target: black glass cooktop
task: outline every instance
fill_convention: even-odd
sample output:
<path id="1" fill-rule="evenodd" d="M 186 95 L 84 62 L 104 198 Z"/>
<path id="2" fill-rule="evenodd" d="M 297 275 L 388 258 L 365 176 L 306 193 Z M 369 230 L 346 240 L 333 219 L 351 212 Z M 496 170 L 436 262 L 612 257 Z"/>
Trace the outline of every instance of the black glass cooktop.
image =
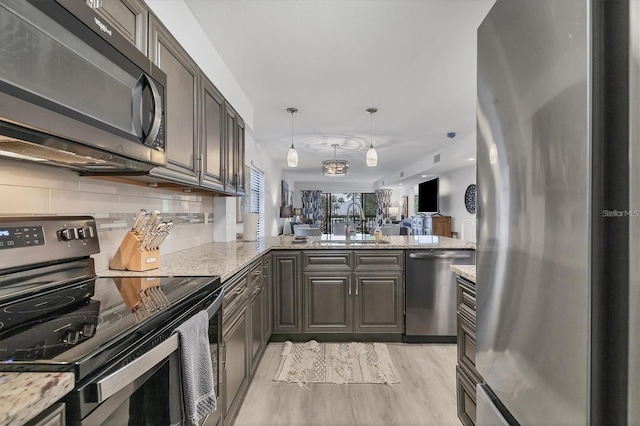
<path id="1" fill-rule="evenodd" d="M 38 286 L 21 285 L 18 292 L 24 297 L 17 299 L 9 297 L 0 300 L 0 371 L 74 371 L 78 380 L 105 364 L 124 350 L 135 346 L 138 341 L 158 329 L 187 310 L 194 307 L 221 286 L 219 277 L 115 277 L 111 278 L 97 278 L 71 283 L 42 291 L 32 291 Z M 3 295 L 14 294 L 5 287 Z"/>

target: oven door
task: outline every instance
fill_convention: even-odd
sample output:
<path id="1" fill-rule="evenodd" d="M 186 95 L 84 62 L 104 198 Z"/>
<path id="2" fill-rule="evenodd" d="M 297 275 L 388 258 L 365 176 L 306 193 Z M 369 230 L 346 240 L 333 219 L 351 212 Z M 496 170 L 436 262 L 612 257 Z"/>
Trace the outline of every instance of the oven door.
<path id="1" fill-rule="evenodd" d="M 118 370 L 95 380 L 79 390 L 79 394 L 98 403 L 97 407 L 81 420 L 68 418 L 70 424 L 93 425 L 169 425 L 169 400 L 170 392 L 175 390 L 175 384 L 170 383 L 172 375 L 170 371 L 171 366 L 180 365 L 179 354 L 179 337 L 173 333 L 169 338 Z M 222 287 L 214 293 L 215 300 L 206 307 L 210 320 L 209 328 L 216 395 L 219 396 L 218 356 L 221 339 L 221 309 L 224 296 Z M 223 410 L 219 409 L 205 423 L 215 425 Z M 218 401 L 218 407 L 222 407 L 221 401 Z M 201 309 L 195 309 L 194 314 Z"/>

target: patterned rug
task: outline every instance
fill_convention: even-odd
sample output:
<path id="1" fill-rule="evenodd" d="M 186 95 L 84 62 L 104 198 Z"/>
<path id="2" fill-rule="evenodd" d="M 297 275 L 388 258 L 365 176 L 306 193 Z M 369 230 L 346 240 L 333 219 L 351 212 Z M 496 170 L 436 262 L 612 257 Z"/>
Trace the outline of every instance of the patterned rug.
<path id="1" fill-rule="evenodd" d="M 304 343 L 293 343 L 289 341 L 285 342 L 281 355 L 281 361 L 274 380 L 283 382 L 296 383 L 301 387 L 306 388 L 307 383 L 325 383 L 344 384 L 377 383 L 390 385 L 394 383 L 401 383 L 391 361 L 386 345 L 381 343 L 319 343 L 314 340 Z"/>

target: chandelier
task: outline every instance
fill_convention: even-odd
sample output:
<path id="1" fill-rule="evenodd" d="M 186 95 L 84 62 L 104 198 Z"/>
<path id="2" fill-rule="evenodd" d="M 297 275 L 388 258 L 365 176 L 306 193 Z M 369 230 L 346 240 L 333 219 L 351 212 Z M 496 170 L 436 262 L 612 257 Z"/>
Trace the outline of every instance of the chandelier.
<path id="1" fill-rule="evenodd" d="M 334 149 L 334 160 L 326 160 L 322 162 L 322 171 L 323 175 L 328 176 L 347 176 L 349 167 L 347 160 L 340 160 L 336 158 L 336 150 L 339 144 L 333 144 L 331 145 Z"/>

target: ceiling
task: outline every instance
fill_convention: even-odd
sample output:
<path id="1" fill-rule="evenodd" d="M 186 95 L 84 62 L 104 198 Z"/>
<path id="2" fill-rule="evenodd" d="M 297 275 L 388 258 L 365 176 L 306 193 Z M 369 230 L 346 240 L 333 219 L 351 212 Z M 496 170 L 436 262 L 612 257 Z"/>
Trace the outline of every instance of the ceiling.
<path id="1" fill-rule="evenodd" d="M 339 179 L 321 176 L 321 162 L 334 156 L 331 144 L 338 143 L 337 156 L 350 162 L 349 182 L 375 182 L 475 132 L 476 78 L 476 30 L 494 2 L 490 0 L 239 0 L 230 1 L 184 0 L 254 107 L 253 138 L 286 174 L 288 179 L 295 182 L 316 182 Z M 298 168 L 287 168 L 286 155 L 292 139 L 291 116 L 286 110 L 290 106 L 300 110 L 293 117 L 293 141 L 299 155 Z M 371 138 L 378 152 L 378 167 L 366 167 L 365 157 Z M 371 118 L 364 110 L 369 107 L 378 107 L 378 112 Z M 456 132 L 455 139 L 447 138 L 448 132 Z"/>

